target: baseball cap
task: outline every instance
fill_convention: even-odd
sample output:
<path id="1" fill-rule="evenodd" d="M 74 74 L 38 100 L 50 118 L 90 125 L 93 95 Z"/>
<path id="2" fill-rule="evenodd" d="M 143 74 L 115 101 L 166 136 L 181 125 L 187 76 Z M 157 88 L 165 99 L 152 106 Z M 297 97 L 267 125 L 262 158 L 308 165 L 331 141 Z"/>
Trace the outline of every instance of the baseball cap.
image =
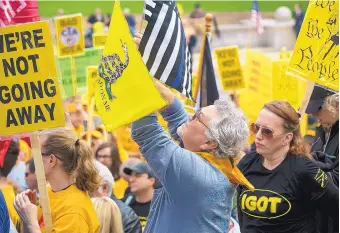
<path id="1" fill-rule="evenodd" d="M 314 112 L 319 112 L 322 107 L 324 101 L 327 96 L 337 93 L 335 92 L 334 92 L 318 85 L 315 85 L 309 102 L 307 106 L 306 113 L 309 114 L 313 113 Z"/>
<path id="2" fill-rule="evenodd" d="M 148 177 L 151 178 L 155 178 L 155 182 L 154 187 L 156 189 L 163 187 L 162 186 L 160 182 L 157 178 L 153 171 L 152 170 L 147 163 L 141 162 L 140 162 L 131 167 L 125 167 L 123 170 L 124 173 L 128 175 L 131 175 L 132 172 L 134 172 L 137 174 L 148 174 Z"/>
<path id="3" fill-rule="evenodd" d="M 147 163 L 141 162 L 131 167 L 125 167 L 123 171 L 125 174 L 130 175 L 131 175 L 132 172 L 134 172 L 138 174 L 144 174 L 144 173 L 148 174 L 149 177 L 156 178 L 155 174 L 153 172 Z"/>

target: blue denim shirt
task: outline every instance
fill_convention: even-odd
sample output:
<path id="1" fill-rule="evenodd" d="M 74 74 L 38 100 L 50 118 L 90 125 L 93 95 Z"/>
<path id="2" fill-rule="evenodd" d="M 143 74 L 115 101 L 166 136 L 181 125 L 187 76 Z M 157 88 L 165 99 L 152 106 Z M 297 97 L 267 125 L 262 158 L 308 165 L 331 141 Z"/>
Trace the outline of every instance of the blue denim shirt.
<path id="1" fill-rule="evenodd" d="M 177 128 L 189 119 L 181 103 L 176 98 L 174 103 L 163 112 L 161 112 L 162 116 L 166 120 L 173 139 L 168 134 L 158 123 L 156 115 L 149 115 L 133 123 L 132 128 L 132 137 L 139 144 L 141 152 L 163 186 L 163 187 L 154 191 L 153 197 L 148 218 L 146 227 L 144 233 L 224 233 L 228 232 L 230 214 L 232 207 L 232 198 L 234 194 L 236 186 L 230 183 L 226 176 L 216 168 L 198 155 L 182 148 L 173 140 L 179 140 L 179 136 L 176 134 Z"/>

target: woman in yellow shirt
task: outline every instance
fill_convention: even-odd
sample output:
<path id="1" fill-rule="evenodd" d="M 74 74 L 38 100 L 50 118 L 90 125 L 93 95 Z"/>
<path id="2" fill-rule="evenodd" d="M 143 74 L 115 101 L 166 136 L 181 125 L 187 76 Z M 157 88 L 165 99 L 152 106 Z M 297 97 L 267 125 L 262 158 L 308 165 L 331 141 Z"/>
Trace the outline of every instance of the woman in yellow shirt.
<path id="1" fill-rule="evenodd" d="M 97 217 L 91 200 L 87 192 L 93 192 L 99 188 L 100 178 L 94 164 L 91 149 L 85 142 L 79 140 L 73 132 L 64 130 L 56 132 L 47 135 L 46 139 L 42 141 L 42 149 L 43 163 L 47 181 L 49 182 L 48 193 L 50 204 L 53 229 L 53 233 L 95 233 L 99 228 L 99 221 Z M 37 206 L 31 203 L 28 197 L 30 190 L 21 193 L 16 196 L 14 203 L 15 208 L 22 220 L 25 230 L 31 233 L 39 233 L 41 232 L 37 218 Z"/>

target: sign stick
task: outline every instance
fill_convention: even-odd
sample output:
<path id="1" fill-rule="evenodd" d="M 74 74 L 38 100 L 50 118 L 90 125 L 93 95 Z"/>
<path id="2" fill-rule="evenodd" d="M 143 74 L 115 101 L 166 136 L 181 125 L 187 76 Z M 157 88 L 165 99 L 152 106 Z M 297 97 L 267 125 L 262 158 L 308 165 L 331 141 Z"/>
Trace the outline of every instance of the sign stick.
<path id="1" fill-rule="evenodd" d="M 52 222 L 50 206 L 49 199 L 47 193 L 46 179 L 44 169 L 41 152 L 40 146 L 40 142 L 39 138 L 38 131 L 36 131 L 31 134 L 30 138 L 32 146 L 32 150 L 34 161 L 35 166 L 35 170 L 37 178 L 38 185 L 40 197 L 40 203 L 41 203 L 44 222 L 44 226 L 45 230 L 46 233 L 52 233 Z"/>
<path id="2" fill-rule="evenodd" d="M 305 112 L 307 108 L 307 106 L 311 97 L 315 84 L 315 82 L 308 80 L 307 82 L 307 86 L 301 105 L 299 109 L 300 118 L 300 122 L 301 121 Z"/>
<path id="3" fill-rule="evenodd" d="M 203 66 L 203 62 L 204 56 L 203 58 L 205 46 L 206 40 L 206 34 L 210 33 L 212 24 L 213 16 L 213 15 L 208 13 L 205 17 L 205 31 L 202 43 L 202 46 L 200 51 L 200 55 L 198 69 L 197 73 L 196 86 L 195 90 L 193 90 L 193 97 L 196 101 L 197 99 L 198 93 L 200 86 L 202 72 Z M 192 102 L 191 105 L 193 107 L 195 106 L 195 102 Z"/>
<path id="4" fill-rule="evenodd" d="M 94 110 L 95 100 L 92 96 L 90 103 L 88 111 L 88 115 L 87 130 L 87 141 L 89 146 L 91 146 L 92 137 L 91 132 L 91 131 L 93 127 L 93 120 Z"/>
<path id="5" fill-rule="evenodd" d="M 70 56 L 71 62 L 71 70 L 72 78 L 73 92 L 74 96 L 77 96 L 77 81 L 76 77 L 75 62 L 74 56 Z"/>

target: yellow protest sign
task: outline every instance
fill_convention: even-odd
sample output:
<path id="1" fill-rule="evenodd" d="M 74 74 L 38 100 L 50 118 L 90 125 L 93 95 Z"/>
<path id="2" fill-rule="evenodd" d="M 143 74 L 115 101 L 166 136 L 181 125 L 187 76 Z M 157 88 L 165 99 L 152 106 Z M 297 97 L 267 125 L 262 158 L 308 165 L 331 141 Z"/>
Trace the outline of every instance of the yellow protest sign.
<path id="1" fill-rule="evenodd" d="M 93 45 L 94 47 L 98 47 L 105 46 L 107 35 L 108 34 L 98 34 L 94 33 L 92 39 L 93 37 Z"/>
<path id="2" fill-rule="evenodd" d="M 56 36 L 58 48 L 58 52 L 59 56 L 70 56 L 84 53 L 85 46 L 84 39 L 83 26 L 82 22 L 83 20 L 81 14 L 76 14 L 74 15 L 69 15 L 57 17 L 55 18 L 56 30 Z"/>
<path id="3" fill-rule="evenodd" d="M 223 87 L 224 90 L 233 90 L 240 89 L 245 87 L 245 84 L 241 67 L 238 50 L 238 46 L 229 46 L 227 47 L 215 49 L 215 53 L 217 58 L 218 64 L 219 74 Z"/>
<path id="4" fill-rule="evenodd" d="M 51 37 L 49 29 L 49 25 L 47 21 L 30 23 L 12 26 L 0 27 L 0 108 L 2 112 L 0 115 L 0 135 L 7 135 L 28 132 L 51 128 L 65 126 L 65 121 L 63 108 L 57 76 Z"/>
<path id="5" fill-rule="evenodd" d="M 298 76 L 307 79 L 334 90 L 339 90 L 339 9 L 339 0 L 314 0 L 309 2 L 309 4 L 294 50 L 288 69 L 289 75 L 294 76 Z"/>
<path id="6" fill-rule="evenodd" d="M 94 85 L 97 80 L 98 76 L 99 78 L 98 71 L 98 67 L 96 66 L 88 66 L 86 71 L 87 75 L 87 80 L 88 98 L 88 103 L 90 106 L 91 100 L 94 96 L 95 93 L 94 89 Z"/>
<path id="7" fill-rule="evenodd" d="M 239 100 L 240 106 L 243 110 L 248 118 L 251 122 L 255 121 L 258 115 L 264 104 L 272 100 L 272 61 L 269 57 L 262 53 L 257 51 L 251 50 L 246 51 L 246 60 L 244 70 L 245 77 L 246 83 L 246 88 L 240 92 L 240 96 Z"/>
<path id="8" fill-rule="evenodd" d="M 111 21 L 116 23 L 110 25 L 108 37 L 103 53 L 99 70 L 100 77 L 95 84 L 95 95 L 96 105 L 105 125 L 107 131 L 112 131 L 120 127 L 136 120 L 165 106 L 167 102 L 161 96 L 156 87 L 143 61 L 132 37 L 127 23 L 120 7 L 119 1 L 115 1 L 112 17 Z"/>
<path id="9" fill-rule="evenodd" d="M 272 91 L 273 99 L 279 100 L 283 100 L 288 101 L 295 109 L 299 109 L 298 108 L 301 103 L 299 99 L 299 85 L 300 81 L 298 78 L 292 77 L 285 75 L 285 73 L 288 67 L 288 60 L 283 60 L 279 61 L 275 61 L 273 62 L 272 71 Z"/>

